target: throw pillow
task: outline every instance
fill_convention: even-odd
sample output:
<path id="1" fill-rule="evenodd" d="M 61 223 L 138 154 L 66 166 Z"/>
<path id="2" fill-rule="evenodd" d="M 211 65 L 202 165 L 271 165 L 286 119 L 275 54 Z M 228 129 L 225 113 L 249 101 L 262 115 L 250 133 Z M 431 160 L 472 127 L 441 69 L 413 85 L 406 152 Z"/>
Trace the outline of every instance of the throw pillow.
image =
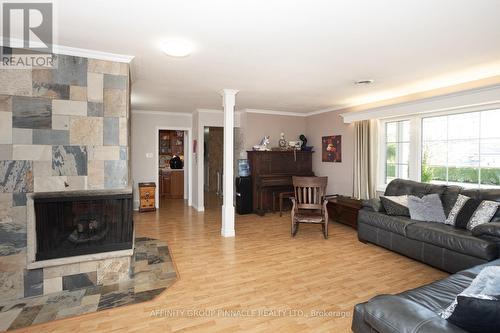
<path id="1" fill-rule="evenodd" d="M 408 206 L 410 214 L 411 219 L 419 221 L 434 222 L 438 222 L 442 223 L 445 222 L 446 218 L 441 200 L 439 194 L 429 194 L 421 198 L 414 196 L 408 196 Z"/>
<path id="2" fill-rule="evenodd" d="M 444 319 L 448 319 L 454 312 L 458 303 L 458 296 L 474 297 L 480 299 L 497 300 L 496 295 L 500 295 L 500 266 L 487 266 L 481 270 L 468 287 L 464 289 L 450 305 L 440 313 L 441 317 Z"/>
<path id="3" fill-rule="evenodd" d="M 446 224 L 453 225 L 459 228 L 470 230 L 479 225 L 489 222 L 495 214 L 500 204 L 499 202 L 484 200 L 483 201 L 471 198 L 463 195 L 459 195 L 455 204 L 450 212 L 448 217 L 445 222 Z"/>
<path id="4" fill-rule="evenodd" d="M 461 296 L 457 296 L 457 304 L 448 321 L 470 333 L 495 333 L 499 331 L 500 323 L 500 301 L 496 300 L 482 299 L 473 297 Z"/>
<path id="5" fill-rule="evenodd" d="M 403 195 L 401 196 L 381 196 L 380 198 L 383 207 L 388 215 L 397 216 L 410 216 L 410 213 L 408 209 L 408 195 Z"/>

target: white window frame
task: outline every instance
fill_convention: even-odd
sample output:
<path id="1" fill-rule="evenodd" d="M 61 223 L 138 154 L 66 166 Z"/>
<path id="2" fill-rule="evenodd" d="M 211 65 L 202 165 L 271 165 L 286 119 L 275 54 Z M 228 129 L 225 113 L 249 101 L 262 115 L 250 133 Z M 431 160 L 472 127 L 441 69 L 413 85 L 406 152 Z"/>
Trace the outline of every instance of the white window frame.
<path id="1" fill-rule="evenodd" d="M 378 173 L 377 190 L 384 192 L 387 185 L 386 182 L 386 150 L 387 146 L 386 137 L 386 124 L 391 122 L 410 121 L 410 141 L 408 166 L 409 170 L 409 180 L 420 179 L 420 168 L 418 168 L 421 159 L 419 151 L 421 147 L 421 140 L 418 139 L 421 131 L 421 124 L 419 125 L 420 116 L 412 115 L 414 116 L 409 116 L 390 118 L 380 120 L 379 133 L 379 147 L 380 157 L 378 167 Z"/>
<path id="2" fill-rule="evenodd" d="M 437 112 L 422 113 L 391 118 L 379 119 L 380 126 L 379 127 L 378 143 L 379 149 L 378 173 L 377 182 L 377 191 L 384 192 L 387 185 L 385 182 L 386 146 L 386 123 L 391 122 L 409 120 L 410 122 L 410 144 L 409 161 L 408 165 L 409 169 L 409 179 L 420 182 L 421 180 L 422 143 L 422 122 L 423 118 L 441 116 L 460 114 L 493 110 L 500 109 L 500 105 L 496 104 L 496 105 L 465 107 L 453 110 L 449 110 Z"/>

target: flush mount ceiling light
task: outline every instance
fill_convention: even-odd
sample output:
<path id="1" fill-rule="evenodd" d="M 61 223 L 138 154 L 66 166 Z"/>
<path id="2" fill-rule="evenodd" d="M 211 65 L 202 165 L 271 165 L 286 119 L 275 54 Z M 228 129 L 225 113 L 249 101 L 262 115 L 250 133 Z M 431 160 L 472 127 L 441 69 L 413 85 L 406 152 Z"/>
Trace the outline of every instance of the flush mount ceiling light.
<path id="1" fill-rule="evenodd" d="M 194 44 L 189 41 L 184 39 L 178 38 L 173 38 L 165 40 L 162 44 L 161 49 L 165 54 L 174 57 L 185 57 L 191 54 L 194 49 Z"/>
<path id="2" fill-rule="evenodd" d="M 365 79 L 361 80 L 355 81 L 355 84 L 358 85 L 369 85 L 375 82 L 374 81 L 373 79 Z"/>

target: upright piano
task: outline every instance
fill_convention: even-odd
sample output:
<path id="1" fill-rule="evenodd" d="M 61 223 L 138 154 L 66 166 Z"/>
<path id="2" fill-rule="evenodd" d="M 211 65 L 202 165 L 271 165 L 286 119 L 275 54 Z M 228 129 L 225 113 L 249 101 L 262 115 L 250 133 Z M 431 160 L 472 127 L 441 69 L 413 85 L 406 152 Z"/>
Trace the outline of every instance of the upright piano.
<path id="1" fill-rule="evenodd" d="M 312 169 L 312 151 L 247 151 L 252 179 L 253 212 L 262 215 L 267 211 L 272 210 L 273 204 L 273 192 L 277 193 L 281 191 L 293 191 L 292 180 L 292 176 L 314 176 Z"/>

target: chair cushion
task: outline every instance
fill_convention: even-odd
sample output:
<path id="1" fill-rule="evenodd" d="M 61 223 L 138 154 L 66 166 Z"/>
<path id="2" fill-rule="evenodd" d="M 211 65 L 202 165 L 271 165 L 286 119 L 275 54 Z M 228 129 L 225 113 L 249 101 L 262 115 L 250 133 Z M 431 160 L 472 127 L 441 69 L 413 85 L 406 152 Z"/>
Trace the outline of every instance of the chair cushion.
<path id="1" fill-rule="evenodd" d="M 406 229 L 406 236 L 411 239 L 418 240 L 423 242 L 441 247 L 457 252 L 468 255 L 487 260 L 492 260 L 498 257 L 498 246 L 493 242 L 473 236 L 471 231 L 456 228 L 452 226 L 440 223 L 424 222 L 416 222 L 408 225 Z"/>
<path id="2" fill-rule="evenodd" d="M 390 216 L 383 213 L 370 211 L 371 210 L 360 210 L 358 216 L 358 223 L 365 223 L 372 226 L 396 233 L 401 235 L 406 236 L 406 229 L 409 224 L 417 223 L 417 221 L 412 220 L 408 217 L 398 216 Z"/>
<path id="3" fill-rule="evenodd" d="M 324 221 L 323 216 L 316 213 L 299 212 L 294 215 L 294 218 L 296 222 L 316 223 L 319 223 Z"/>

